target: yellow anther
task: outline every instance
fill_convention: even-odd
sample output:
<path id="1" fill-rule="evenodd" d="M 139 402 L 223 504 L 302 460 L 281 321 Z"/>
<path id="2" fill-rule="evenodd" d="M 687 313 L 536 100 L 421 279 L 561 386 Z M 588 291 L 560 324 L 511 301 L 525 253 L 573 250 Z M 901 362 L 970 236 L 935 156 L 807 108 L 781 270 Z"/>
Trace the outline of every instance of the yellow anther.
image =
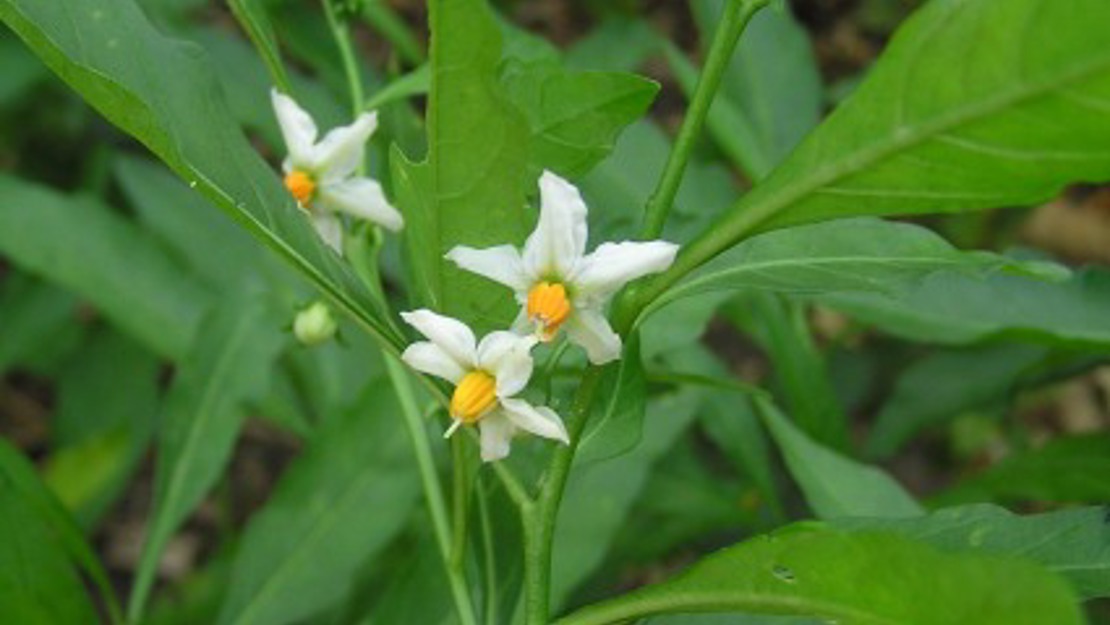
<path id="1" fill-rule="evenodd" d="M 554 337 L 559 328 L 571 313 L 571 305 L 564 285 L 560 283 L 539 282 L 529 291 L 526 308 L 527 315 L 529 320 L 540 325 L 541 340 L 549 341 Z"/>
<path id="2" fill-rule="evenodd" d="M 469 424 L 476 422 L 496 404 L 496 379 L 485 371 L 475 370 L 466 374 L 459 382 L 452 397 L 450 405 L 451 416 L 464 423 Z"/>
<path id="3" fill-rule="evenodd" d="M 316 189 L 316 183 L 310 175 L 300 170 L 293 170 L 285 176 L 284 181 L 285 186 L 302 206 L 307 207 L 312 199 Z"/>

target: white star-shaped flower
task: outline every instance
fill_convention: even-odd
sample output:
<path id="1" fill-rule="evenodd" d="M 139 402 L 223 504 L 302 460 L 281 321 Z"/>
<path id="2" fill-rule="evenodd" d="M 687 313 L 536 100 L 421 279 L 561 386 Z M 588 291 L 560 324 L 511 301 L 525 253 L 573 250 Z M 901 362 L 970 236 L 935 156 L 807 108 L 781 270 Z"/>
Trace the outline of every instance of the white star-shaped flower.
<path id="1" fill-rule="evenodd" d="M 402 355 L 402 359 L 416 370 L 444 379 L 456 385 L 450 403 L 450 413 L 454 422 L 444 436 L 450 436 L 462 425 L 477 424 L 480 430 L 481 456 L 484 461 L 500 460 L 509 454 L 511 439 L 519 429 L 543 437 L 569 444 L 569 436 L 559 416 L 548 407 L 536 407 L 514 396 L 525 388 L 533 372 L 533 360 L 529 352 L 537 339 L 504 331 L 492 332 L 478 342 L 469 327 L 457 320 L 424 309 L 400 314 L 402 318 L 429 340 L 411 344 Z"/>
<path id="2" fill-rule="evenodd" d="M 587 238 L 587 208 L 577 188 L 551 171 L 544 171 L 539 182 L 541 202 L 538 223 L 520 252 L 510 244 L 481 250 L 458 245 L 445 256 L 464 269 L 481 275 L 512 288 L 522 308 L 516 326 L 533 327 L 540 340 L 551 341 L 560 328 L 565 328 L 569 339 L 584 348 L 590 361 L 597 365 L 620 358 L 621 339 L 612 329 L 604 315 L 604 308 L 613 295 L 628 282 L 648 274 L 663 271 L 673 262 L 679 246 L 663 241 L 604 243 L 589 255 L 585 253 Z"/>
<path id="3" fill-rule="evenodd" d="M 284 183 L 310 218 L 316 231 L 329 246 L 342 254 L 342 225 L 337 213 L 342 212 L 374 223 L 393 231 L 401 230 L 403 223 L 401 215 L 388 201 L 380 184 L 373 179 L 356 175 L 363 158 L 364 147 L 377 126 L 377 112 L 363 113 L 350 125 L 332 129 L 317 143 L 318 130 L 311 116 L 290 97 L 272 90 L 272 103 L 289 154 L 283 163 Z"/>

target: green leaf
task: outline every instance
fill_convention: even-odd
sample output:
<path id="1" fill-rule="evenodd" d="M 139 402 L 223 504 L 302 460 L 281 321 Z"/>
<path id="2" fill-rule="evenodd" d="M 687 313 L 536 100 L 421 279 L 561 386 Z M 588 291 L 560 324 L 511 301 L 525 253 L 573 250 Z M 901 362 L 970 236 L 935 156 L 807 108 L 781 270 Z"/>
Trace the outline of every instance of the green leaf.
<path id="1" fill-rule="evenodd" d="M 412 513 L 419 494 L 417 477 L 404 433 L 394 425 L 398 408 L 387 385 L 377 384 L 365 395 L 359 408 L 329 423 L 282 478 L 273 497 L 248 526 L 235 562 L 231 586 L 218 621 L 221 625 L 275 625 L 299 622 L 342 599 L 357 569 L 386 545 Z"/>
<path id="2" fill-rule="evenodd" d="M 1015 515 L 1000 507 L 987 504 L 978 504 L 944 509 L 916 519 L 841 519 L 833 523 L 835 527 L 852 530 L 878 530 L 894 532 L 929 544 L 943 551 L 960 552 L 977 552 L 1021 557 L 1035 562 L 1067 579 L 1083 599 L 1110 596 L 1110 524 L 1106 523 L 1107 508 L 1103 507 L 1079 508 L 1026 516 Z"/>
<path id="3" fill-rule="evenodd" d="M 392 102 L 428 93 L 431 83 L 431 66 L 425 63 L 409 73 L 392 80 L 386 87 L 378 91 L 365 103 L 364 108 L 368 110 L 375 109 Z"/>
<path id="4" fill-rule="evenodd" d="M 68 197 L 9 176 L 0 175 L 0 195 L 9 202 L 0 214 L 0 250 L 16 264 L 76 292 L 91 302 L 118 326 L 161 355 L 177 359 L 185 353 L 209 296 L 200 285 L 190 280 L 166 254 L 132 225 L 93 199 Z"/>
<path id="5" fill-rule="evenodd" d="M 1057 502 L 1105 502 L 1110 500 L 1110 433 L 1096 433 L 1088 435 L 1056 438 L 1039 449 L 1013 454 L 985 471 L 966 480 L 936 497 L 932 502 L 938 505 L 949 505 L 987 500 Z"/>
<path id="6" fill-rule="evenodd" d="M 587 579 L 589 574 L 603 562 L 607 546 L 613 541 L 616 533 L 622 530 L 625 518 L 647 481 L 653 465 L 663 460 L 675 441 L 691 423 L 698 405 L 697 394 L 685 391 L 654 398 L 648 405 L 643 440 L 630 452 L 603 462 L 576 466 L 570 477 L 556 523 L 552 568 L 552 603 L 556 606 L 566 601 L 571 591 Z"/>
<path id="7" fill-rule="evenodd" d="M 527 174 L 529 179 L 538 178 L 544 169 L 555 171 L 566 178 L 577 178 L 588 172 L 612 151 L 617 137 L 626 126 L 644 115 L 659 89 L 658 83 L 633 74 L 618 72 L 573 72 L 565 70 L 555 61 L 523 62 L 510 58 L 502 68 L 501 79 L 509 98 L 524 113 L 530 128 L 530 168 Z"/>
<path id="8" fill-rule="evenodd" d="M 938 352 L 916 362 L 900 375 L 890 396 L 884 403 L 875 422 L 867 444 L 867 454 L 872 457 L 890 457 L 923 428 L 944 424 L 972 410 L 999 413 L 1007 406 L 1012 395 L 1020 386 L 1023 377 L 1045 360 L 1049 351 L 1039 346 L 1012 344 L 992 344 L 962 350 Z"/>
<path id="9" fill-rule="evenodd" d="M 87 575 L 103 599 L 113 622 L 120 622 L 119 609 L 106 571 L 74 521 L 39 479 L 33 466 L 4 439 L 0 437 L 0 537 L 0 617 L 0 622 L 68 625 L 72 623 L 99 623 L 82 581 L 73 565 L 79 566 Z"/>
<path id="10" fill-rule="evenodd" d="M 246 292 L 225 300 L 203 322 L 192 350 L 177 373 L 164 404 L 158 443 L 158 460 L 155 473 L 153 512 L 129 604 L 129 616 L 133 621 L 139 618 L 154 580 L 157 564 L 167 541 L 222 474 L 245 416 L 245 402 L 262 398 L 268 388 L 271 366 L 286 339 L 279 329 L 282 320 L 269 309 L 261 294 Z"/>
<path id="11" fill-rule="evenodd" d="M 78 314 L 79 300 L 72 294 L 56 286 L 45 283 L 13 269 L 4 278 L 0 286 L 0 326 L 5 330 L 5 339 L 0 345 L 0 376 L 9 368 L 17 366 L 34 373 L 45 374 L 44 369 L 63 362 L 68 352 L 76 348 L 83 337 L 84 327 L 73 322 Z"/>
<path id="12" fill-rule="evenodd" d="M 984 252 L 965 252 L 958 250 L 934 233 L 919 226 L 867 218 L 861 218 L 814 224 L 766 234 L 745 241 L 706 265 L 702 269 L 655 300 L 643 316 L 681 298 L 721 290 L 758 289 L 800 295 L 852 292 L 900 293 L 937 272 L 983 274 L 1002 269 L 1017 270 L 1054 277 L 1065 271 L 1044 263 L 1020 264 L 1010 259 Z"/>
<path id="13" fill-rule="evenodd" d="M 977 277 L 944 272 L 925 277 L 920 284 L 897 293 L 837 293 L 820 295 L 817 300 L 895 335 L 913 340 L 951 344 L 963 344 L 991 338 L 1009 338 L 1089 348 L 1104 348 L 1110 344 L 1110 272 L 1092 269 L 1075 273 L 1071 279 L 1054 284 L 1001 274 Z"/>
<path id="14" fill-rule="evenodd" d="M 641 438 L 647 399 L 647 385 L 639 346 L 640 342 L 638 334 L 633 333 L 625 343 L 621 359 L 609 367 L 603 374 L 601 387 L 608 390 L 605 402 L 596 402 L 596 409 L 587 422 L 587 427 L 580 440 L 576 461 L 580 463 L 606 459 L 626 452 L 637 445 Z"/>
<path id="15" fill-rule="evenodd" d="M 794 426 L 766 399 L 756 396 L 753 400 L 765 424 L 781 450 L 788 468 L 802 490 L 808 503 L 819 518 L 830 519 L 847 516 L 911 517 L 921 515 L 924 511 L 913 498 L 887 474 L 879 469 L 858 463 L 812 441 Z"/>
<path id="16" fill-rule="evenodd" d="M 132 0 L 108 0 L 94 5 L 82 0 L 62 0 L 46 3 L 35 0 L 0 0 L 0 18 L 54 71 L 102 115 L 148 147 L 177 174 L 299 270 L 370 332 L 396 348 L 402 342 L 386 324 L 372 296 L 349 269 L 317 236 L 273 170 L 254 150 L 229 112 L 203 49 L 162 35 Z"/>
<path id="17" fill-rule="evenodd" d="M 489 8 L 483 0 L 437 0 L 430 5 L 432 79 L 428 107 L 429 155 L 419 166 L 394 151 L 391 162 L 398 203 L 406 218 L 405 238 L 413 284 L 419 286 L 419 303 L 477 326 L 482 331 L 507 325 L 516 311 L 502 286 L 461 270 L 442 256 L 457 244 L 482 247 L 522 242 L 528 220 L 524 210 L 528 126 L 519 112 L 510 104 L 497 81 L 497 69 L 501 53 L 501 34 Z"/>
<path id="18" fill-rule="evenodd" d="M 951 212 L 1034 203 L 1050 197 L 1068 182 L 1110 180 L 1110 126 L 1104 122 L 1110 102 L 1110 52 L 1102 25 L 1110 21 L 1110 5 L 1102 0 L 1012 0 L 1005 2 L 968 2 L 941 0 L 928 3 L 902 26 L 858 90 L 792 153 L 766 180 L 742 198 L 706 237 L 722 248 L 753 232 L 847 216 Z"/>
<path id="19" fill-rule="evenodd" d="M 271 23 L 261 0 L 229 0 L 229 5 L 235 17 L 249 38 L 265 64 L 275 85 L 283 92 L 289 93 L 290 89 L 289 80 L 281 61 L 280 53 Z"/>
<path id="20" fill-rule="evenodd" d="M 890 533 L 849 533 L 818 527 L 796 525 L 712 554 L 674 578 L 586 608 L 557 621 L 557 625 L 596 625 L 628 621 L 650 615 L 680 612 L 733 612 L 814 616 L 846 625 L 978 625 L 984 623 L 1005 623 L 1009 625 L 1077 625 L 1084 622 L 1074 596 L 1062 580 L 1039 567 L 1019 559 L 983 555 L 943 553 L 931 547 Z"/>
<path id="21" fill-rule="evenodd" d="M 725 317 L 757 342 L 770 359 L 774 370 L 774 388 L 783 398 L 788 411 L 799 428 L 818 443 L 840 450 L 848 449 L 848 419 L 833 388 L 823 357 L 814 342 L 804 307 L 771 293 L 756 292 L 731 300 L 722 311 Z"/>

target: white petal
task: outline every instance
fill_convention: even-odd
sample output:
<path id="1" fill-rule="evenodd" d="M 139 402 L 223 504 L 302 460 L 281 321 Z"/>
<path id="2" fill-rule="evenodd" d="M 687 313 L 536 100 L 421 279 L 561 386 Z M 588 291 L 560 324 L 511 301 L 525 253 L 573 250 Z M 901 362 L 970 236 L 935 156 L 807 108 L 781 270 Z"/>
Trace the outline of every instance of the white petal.
<path id="1" fill-rule="evenodd" d="M 289 154 L 286 164 L 287 172 L 290 167 L 308 167 L 311 163 L 313 147 L 318 131 L 316 126 L 310 115 L 305 111 L 290 97 L 272 88 L 271 97 L 277 120 Z"/>
<path id="2" fill-rule="evenodd" d="M 502 410 L 496 410 L 479 421 L 481 456 L 483 461 L 488 462 L 502 459 L 508 456 L 510 451 L 510 445 L 515 429 L 513 425 L 503 414 Z"/>
<path id="3" fill-rule="evenodd" d="M 516 427 L 542 437 L 559 441 L 569 445 L 569 435 L 560 417 L 552 409 L 545 407 L 535 407 L 523 400 L 517 399 L 505 399 L 501 401 L 502 412 Z"/>
<path id="4" fill-rule="evenodd" d="M 506 331 L 498 331 L 486 335 L 478 346 L 478 367 L 494 375 L 497 385 L 497 396 L 502 399 L 512 396 L 524 389 L 530 379 L 533 369 L 533 360 L 529 351 L 538 341 L 533 337 L 526 337 Z"/>
<path id="5" fill-rule="evenodd" d="M 456 384 L 462 379 L 466 372 L 466 368 L 444 350 L 432 342 L 422 341 L 413 344 L 406 348 L 401 357 L 403 361 L 413 368 L 421 372 L 435 376 Z"/>
<path id="6" fill-rule="evenodd" d="M 564 325 L 569 340 L 585 349 L 587 353 L 587 357 L 591 363 L 598 365 L 619 359 L 622 345 L 620 337 L 613 331 L 604 315 L 600 311 L 590 308 L 579 308 L 574 311 Z"/>
<path id="7" fill-rule="evenodd" d="M 477 249 L 464 246 L 456 246 L 444 256 L 463 269 L 490 279 L 513 289 L 517 296 L 526 298 L 528 290 L 534 280 L 527 275 L 520 253 L 512 245 L 503 245 L 485 249 Z"/>
<path id="8" fill-rule="evenodd" d="M 313 213 L 310 218 L 315 229 L 325 243 L 339 254 L 343 254 L 342 244 L 343 232 L 341 221 L 333 214 L 329 213 Z"/>
<path id="9" fill-rule="evenodd" d="M 377 127 L 377 112 L 363 113 L 350 125 L 335 128 L 328 132 L 314 149 L 314 168 L 323 183 L 339 181 L 350 177 L 357 169 L 364 157 L 366 143 Z"/>
<path id="10" fill-rule="evenodd" d="M 631 281 L 645 275 L 666 270 L 673 262 L 679 246 L 665 241 L 604 243 L 582 260 L 572 281 L 577 290 L 576 295 L 589 299 L 599 300 L 609 296 Z"/>
<path id="11" fill-rule="evenodd" d="M 402 215 L 388 201 L 379 183 L 369 178 L 357 177 L 337 182 L 326 183 L 320 187 L 317 201 L 327 209 L 348 213 L 356 217 L 367 220 L 393 231 L 399 231 L 403 225 Z"/>
<path id="12" fill-rule="evenodd" d="M 530 275 L 541 276 L 552 274 L 565 277 L 573 270 L 575 263 L 584 255 L 587 236 L 587 208 L 577 188 L 550 171 L 545 171 L 539 181 L 541 200 L 540 213 L 536 228 L 526 241 L 524 248 L 524 261 Z"/>
<path id="13" fill-rule="evenodd" d="M 465 370 L 476 369 L 476 340 L 471 329 L 458 320 L 438 314 L 426 309 L 421 309 L 410 312 L 402 312 L 401 316 L 405 322 L 412 326 L 442 350 Z"/>

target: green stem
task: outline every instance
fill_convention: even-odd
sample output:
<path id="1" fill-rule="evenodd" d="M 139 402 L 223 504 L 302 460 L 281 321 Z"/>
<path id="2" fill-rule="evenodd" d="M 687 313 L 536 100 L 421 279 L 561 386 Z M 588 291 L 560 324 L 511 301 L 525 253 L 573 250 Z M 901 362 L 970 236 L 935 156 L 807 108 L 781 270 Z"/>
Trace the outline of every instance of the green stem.
<path id="1" fill-rule="evenodd" d="M 591 366 L 584 374 L 566 423 L 571 444 L 557 448 L 536 501 L 525 505 L 521 506 L 525 546 L 525 615 L 527 625 L 548 625 L 550 612 L 550 581 L 552 545 L 557 515 L 579 440 L 584 430 L 590 407 L 600 383 L 602 368 Z"/>
<path id="2" fill-rule="evenodd" d="M 485 616 L 484 620 L 487 625 L 495 625 L 499 622 L 498 615 L 499 596 L 496 565 L 496 550 L 487 500 L 488 494 L 485 488 L 479 483 L 477 502 L 483 550 L 483 566 L 485 573 Z"/>
<path id="3" fill-rule="evenodd" d="M 434 463 L 425 428 L 405 369 L 400 361 L 391 356 L 385 356 L 386 368 L 400 404 L 406 428 L 410 437 L 419 470 L 426 503 L 432 520 L 434 533 L 441 555 L 460 623 L 464 625 L 478 625 L 468 588 L 460 570 L 451 565 L 451 531 L 441 484 Z"/>
<path id="4" fill-rule="evenodd" d="M 453 532 L 450 565 L 457 571 L 463 571 L 467 538 L 468 512 L 471 489 L 471 478 L 470 465 L 467 455 L 466 442 L 463 437 L 453 436 L 450 442 L 452 454 L 452 467 L 454 483 L 452 491 L 453 509 Z"/>
<path id="5" fill-rule="evenodd" d="M 363 3 L 362 17 L 391 44 L 394 50 L 404 62 L 412 66 L 420 65 L 425 59 L 425 53 L 419 41 L 413 34 L 408 25 L 386 2 L 377 1 Z"/>
<path id="6" fill-rule="evenodd" d="M 351 102 L 352 117 L 356 118 L 362 113 L 364 98 L 359 68 L 352 44 L 349 30 L 345 21 L 340 19 L 331 0 L 323 0 L 323 5 L 328 23 L 338 47 L 349 87 Z"/>
<path id="7" fill-rule="evenodd" d="M 641 238 L 652 239 L 659 238 L 682 181 L 684 172 L 697 139 L 701 133 L 709 110 L 739 38 L 753 15 L 767 4 L 770 0 L 730 0 L 726 6 L 713 38 L 708 55 L 689 108 L 684 118 L 674 145 L 656 189 L 648 201 Z"/>

